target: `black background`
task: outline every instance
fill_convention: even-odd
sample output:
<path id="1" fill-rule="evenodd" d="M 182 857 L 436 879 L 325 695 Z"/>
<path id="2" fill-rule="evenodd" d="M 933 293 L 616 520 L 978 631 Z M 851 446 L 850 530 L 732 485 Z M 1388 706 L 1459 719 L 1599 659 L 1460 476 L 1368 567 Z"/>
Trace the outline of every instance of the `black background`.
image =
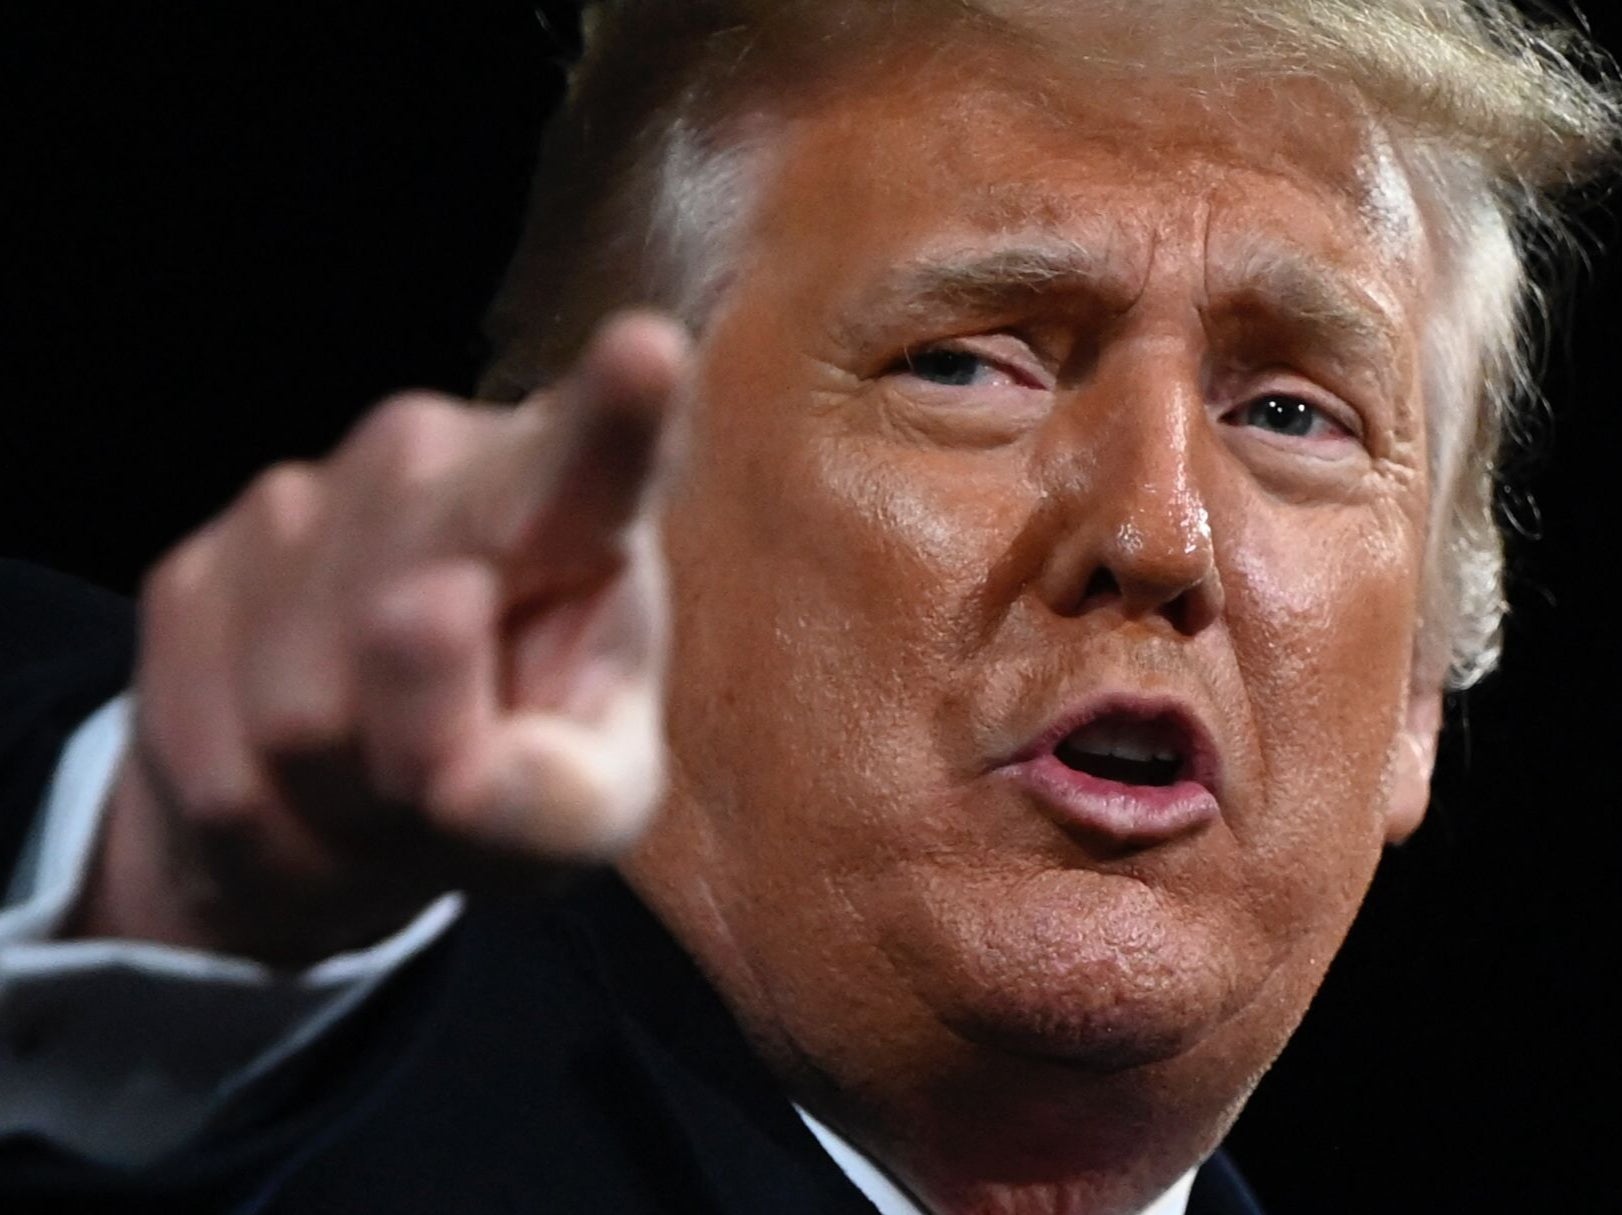
<path id="1" fill-rule="evenodd" d="M 552 40 L 522 0 L 462 0 L 434 5 L 36 5 L 0 13 L 0 552 L 54 565 L 126 591 L 161 550 L 216 511 L 269 459 L 325 451 L 368 403 L 404 385 L 467 391 L 481 354 L 476 325 L 515 237 L 539 126 L 559 87 Z M 1250 1104 L 1231 1142 L 1263 1198 L 1278 1212 L 1578 1211 L 1602 1204 L 1612 1191 L 1614 1112 L 1619 843 L 1617 563 L 1621 258 L 1600 256 L 1557 311 L 1547 384 L 1554 417 L 1519 473 L 1539 509 L 1541 538 L 1516 543 L 1508 656 L 1500 674 L 1453 709 L 1430 820 L 1411 844 L 1389 856 L 1362 918 L 1304 1027 Z M 1597 244 L 1618 245 L 1614 219 L 1600 208 L 1586 217 Z M 1622 47 L 1622 17 L 1595 14 L 1596 33 L 1607 46 Z"/>

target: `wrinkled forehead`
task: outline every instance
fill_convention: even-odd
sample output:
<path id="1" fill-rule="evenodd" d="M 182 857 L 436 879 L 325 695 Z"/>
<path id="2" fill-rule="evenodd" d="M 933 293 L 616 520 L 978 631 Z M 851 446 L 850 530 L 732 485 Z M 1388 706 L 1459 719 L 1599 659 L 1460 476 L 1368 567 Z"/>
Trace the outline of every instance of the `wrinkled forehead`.
<path id="1" fill-rule="evenodd" d="M 1428 272 L 1427 240 L 1419 204 L 1395 144 L 1354 89 L 1303 76 L 1227 78 L 1184 71 L 1127 70 L 1003 40 L 984 45 L 945 41 L 915 62 L 887 59 L 877 70 L 856 72 L 793 121 L 772 206 L 794 212 L 796 196 L 812 211 L 827 207 L 831 180 L 842 206 L 866 211 L 870 231 L 909 218 L 988 231 L 1043 228 L 1073 232 L 1114 228 L 1114 242 L 1153 242 L 1174 234 L 1158 229 L 1180 222 L 1265 223 L 1288 213 L 1299 227 L 1322 229 L 1323 244 L 1383 260 L 1402 286 L 1419 291 Z M 1145 208 L 1146 195 L 1166 205 Z"/>

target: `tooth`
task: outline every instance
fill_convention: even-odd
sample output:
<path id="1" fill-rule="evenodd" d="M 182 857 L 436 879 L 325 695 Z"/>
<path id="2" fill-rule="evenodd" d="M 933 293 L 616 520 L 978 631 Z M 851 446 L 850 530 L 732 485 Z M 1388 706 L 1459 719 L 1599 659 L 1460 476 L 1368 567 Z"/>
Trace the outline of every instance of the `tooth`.
<path id="1" fill-rule="evenodd" d="M 1068 745 L 1075 750 L 1092 754 L 1110 754 L 1117 731 L 1113 724 L 1103 721 L 1095 721 L 1071 736 Z"/>
<path id="2" fill-rule="evenodd" d="M 1141 763 L 1149 761 L 1152 756 L 1152 750 L 1138 734 L 1136 730 L 1124 731 L 1111 752 L 1115 758 Z"/>
<path id="3" fill-rule="evenodd" d="M 1152 723 L 1118 719 L 1097 720 L 1072 735 L 1063 745 L 1071 751 L 1139 763 L 1157 762 L 1175 764 L 1181 758 L 1178 750 L 1166 742 L 1164 731 Z"/>

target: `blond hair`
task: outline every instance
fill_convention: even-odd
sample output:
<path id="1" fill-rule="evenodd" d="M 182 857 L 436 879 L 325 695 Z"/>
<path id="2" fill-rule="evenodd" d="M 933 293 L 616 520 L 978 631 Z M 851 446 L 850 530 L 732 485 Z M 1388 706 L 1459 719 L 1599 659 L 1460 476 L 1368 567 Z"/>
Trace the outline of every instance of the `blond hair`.
<path id="1" fill-rule="evenodd" d="M 1565 203 L 1613 167 L 1622 136 L 1622 101 L 1607 57 L 1567 24 L 1530 21 L 1502 0 L 603 0 L 587 9 L 585 51 L 543 148 L 526 234 L 488 322 L 495 357 L 481 391 L 496 399 L 514 399 L 568 363 L 600 316 L 617 307 L 648 302 L 670 309 L 700 331 L 725 286 L 731 248 L 761 175 L 773 124 L 858 63 L 960 40 L 965 32 L 1026 46 L 1060 47 L 1075 14 L 1117 18 L 1112 37 L 1062 49 L 1096 69 L 1186 77 L 1191 88 L 1236 78 L 1306 77 L 1353 90 L 1383 127 L 1411 179 L 1437 254 L 1441 291 L 1424 349 L 1434 508 L 1415 678 L 1467 688 L 1497 664 L 1506 609 L 1503 540 L 1495 505 L 1506 441 L 1532 396 L 1533 333 L 1542 309 L 1536 270 L 1566 248 Z"/>

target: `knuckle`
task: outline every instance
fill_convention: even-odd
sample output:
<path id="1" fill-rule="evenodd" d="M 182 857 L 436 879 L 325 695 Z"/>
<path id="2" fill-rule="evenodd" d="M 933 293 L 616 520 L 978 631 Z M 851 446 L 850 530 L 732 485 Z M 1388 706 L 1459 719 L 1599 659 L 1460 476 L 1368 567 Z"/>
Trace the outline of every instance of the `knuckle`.
<path id="1" fill-rule="evenodd" d="M 362 425 L 357 441 L 387 473 L 408 483 L 430 480 L 440 475 L 461 448 L 466 425 L 463 407 L 450 398 L 431 393 L 415 392 L 392 397 L 379 406 Z"/>
<path id="2" fill-rule="evenodd" d="M 184 542 L 161 559 L 145 576 L 141 590 L 141 600 L 147 613 L 174 613 L 190 603 L 199 589 L 207 580 L 213 565 L 212 547 L 207 531 Z"/>
<path id="3" fill-rule="evenodd" d="M 357 643 L 362 659 L 373 665 L 381 664 L 391 668 L 412 668 L 436 664 L 465 650 L 469 631 L 464 608 L 450 596 L 436 593 L 431 586 L 405 585 L 380 594 L 360 614 Z"/>
<path id="4" fill-rule="evenodd" d="M 514 797 L 514 791 L 491 783 L 490 773 L 469 762 L 466 755 L 444 754 L 418 768 L 417 800 L 423 817 L 437 831 L 450 838 L 505 841 L 511 834 L 501 828 L 502 821 L 515 816 L 529 817 L 531 797 Z"/>
<path id="5" fill-rule="evenodd" d="M 432 418 L 444 412 L 456 409 L 454 399 L 436 392 L 419 390 L 411 390 L 390 395 L 381 401 L 361 424 L 361 435 L 388 436 L 400 428 L 410 428 L 420 424 L 423 418 Z"/>
<path id="6" fill-rule="evenodd" d="M 489 570 L 474 563 L 458 561 L 423 567 L 381 589 L 357 616 L 356 646 L 360 660 L 376 672 L 379 666 L 404 672 L 440 672 L 452 665 L 470 660 L 481 644 L 493 636 L 498 595 Z"/>
<path id="7" fill-rule="evenodd" d="M 231 779 L 216 771 L 170 773 L 171 786 L 180 812 L 193 827 L 216 833 L 240 829 L 264 816 L 268 812 L 262 791 L 249 782 Z"/>
<path id="8" fill-rule="evenodd" d="M 314 523 L 320 504 L 320 479 L 311 466 L 299 463 L 283 463 L 272 467 L 258 476 L 244 496 L 243 509 L 259 533 L 279 542 L 290 542 L 305 534 Z"/>
<path id="9" fill-rule="evenodd" d="M 419 774 L 416 792 L 424 817 L 437 830 L 452 838 L 470 838 L 481 834 L 480 827 L 492 815 L 488 797 L 468 783 L 449 779 L 441 772 L 430 773 L 425 771 Z"/>
<path id="10" fill-rule="evenodd" d="M 149 683 L 151 669 L 164 665 L 154 661 L 154 655 L 163 655 L 166 661 L 179 660 L 181 666 L 191 667 L 197 650 L 195 642 L 200 623 L 219 610 L 218 597 L 208 593 L 213 581 L 216 562 L 212 544 L 203 538 L 193 538 L 164 558 L 145 575 L 140 590 L 140 683 Z"/>

